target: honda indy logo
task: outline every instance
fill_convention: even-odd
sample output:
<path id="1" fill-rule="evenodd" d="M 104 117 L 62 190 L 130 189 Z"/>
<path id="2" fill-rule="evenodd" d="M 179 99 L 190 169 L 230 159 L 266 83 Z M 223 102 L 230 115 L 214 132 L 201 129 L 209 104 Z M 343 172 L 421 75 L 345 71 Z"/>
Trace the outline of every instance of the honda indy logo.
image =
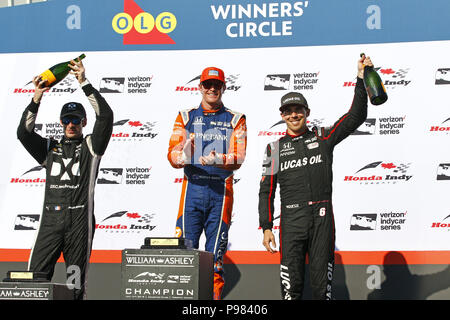
<path id="1" fill-rule="evenodd" d="M 352 175 L 346 175 L 343 180 L 350 183 L 355 182 L 362 184 L 394 184 L 400 182 L 408 182 L 413 176 L 409 172 L 410 167 L 412 163 L 398 163 L 378 161 L 366 165 L 357 171 Z"/>
<path id="2" fill-rule="evenodd" d="M 258 136 L 265 137 L 272 137 L 272 136 L 277 139 L 281 137 L 286 135 L 286 128 L 284 120 L 280 120 L 272 125 L 268 130 L 260 130 L 258 134 Z M 325 119 L 323 118 L 316 118 L 312 119 L 308 119 L 307 121 L 307 125 L 310 130 L 311 130 L 315 127 L 320 127 L 322 123 L 323 123 Z"/>
<path id="3" fill-rule="evenodd" d="M 43 166 L 39 165 L 40 166 L 35 166 L 24 172 L 21 176 L 17 177 L 11 177 L 10 183 L 15 184 L 17 184 L 29 186 L 38 186 L 42 187 L 44 186 L 46 182 L 45 175 L 45 169 Z"/>
<path id="4" fill-rule="evenodd" d="M 391 89 L 399 88 L 408 86 L 411 82 L 410 77 L 409 79 L 408 75 L 410 68 L 402 68 L 396 69 L 388 68 L 378 67 L 374 68 L 379 74 L 382 80 L 385 87 Z M 343 87 L 352 87 L 356 86 L 356 80 L 348 81 L 344 82 Z"/>
<path id="5" fill-rule="evenodd" d="M 200 75 L 198 75 L 193 78 L 186 83 L 182 85 L 177 85 L 175 89 L 176 92 L 189 92 L 192 94 L 199 94 L 199 91 Z M 226 89 L 224 93 L 232 91 L 236 92 L 237 91 L 242 87 L 239 80 L 239 74 L 231 74 L 227 76 L 226 76 L 225 80 L 226 84 Z"/>
<path id="6" fill-rule="evenodd" d="M 104 231 L 110 233 L 121 233 L 125 232 L 130 233 L 134 233 L 149 232 L 156 228 L 156 225 L 151 224 L 156 214 L 148 213 L 144 213 L 124 211 L 119 211 L 109 215 L 100 222 L 95 225 L 95 229 Z"/>
<path id="7" fill-rule="evenodd" d="M 154 132 L 156 122 L 142 122 L 139 120 L 124 119 L 116 122 L 113 125 L 112 141 L 146 141 L 154 139 L 158 134 Z"/>
<path id="8" fill-rule="evenodd" d="M 433 133 L 434 134 L 438 134 L 443 133 L 447 135 L 450 131 L 450 117 L 446 119 L 439 124 L 432 124 L 429 131 Z"/>
<path id="9" fill-rule="evenodd" d="M 431 228 L 436 229 L 443 229 L 449 231 L 450 229 L 450 214 L 443 219 L 441 220 L 443 221 L 438 221 L 432 222 Z"/>
<path id="10" fill-rule="evenodd" d="M 75 77 L 67 77 L 54 86 L 49 89 L 48 91 L 44 92 L 44 96 L 55 96 L 70 95 L 74 93 L 79 87 L 77 82 L 75 82 Z M 30 96 L 34 95 L 35 91 L 31 84 L 33 82 L 29 81 L 25 86 L 18 88 L 14 88 L 13 94 L 17 94 Z"/>

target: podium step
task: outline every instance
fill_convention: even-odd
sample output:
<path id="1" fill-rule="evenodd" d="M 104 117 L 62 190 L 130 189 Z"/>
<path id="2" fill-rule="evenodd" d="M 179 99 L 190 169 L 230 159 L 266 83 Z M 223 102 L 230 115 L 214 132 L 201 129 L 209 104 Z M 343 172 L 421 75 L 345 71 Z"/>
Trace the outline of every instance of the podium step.
<path id="1" fill-rule="evenodd" d="M 65 285 L 67 284 L 46 283 L 18 282 L 0 282 L 0 300 L 74 300 L 74 292 Z"/>
<path id="2" fill-rule="evenodd" d="M 132 300 L 211 300 L 213 295 L 213 254 L 205 251 L 185 249 L 126 249 L 122 251 L 122 276 L 121 299 Z"/>

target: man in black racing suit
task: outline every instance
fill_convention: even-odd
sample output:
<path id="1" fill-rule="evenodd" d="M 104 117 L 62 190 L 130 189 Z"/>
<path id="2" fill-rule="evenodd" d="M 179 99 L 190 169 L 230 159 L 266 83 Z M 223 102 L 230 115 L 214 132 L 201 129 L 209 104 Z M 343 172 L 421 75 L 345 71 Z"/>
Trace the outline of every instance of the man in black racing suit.
<path id="1" fill-rule="evenodd" d="M 263 167 L 263 175 L 260 183 L 259 200 L 259 221 L 264 234 L 263 244 L 269 252 L 274 252 L 275 240 L 272 230 L 274 217 L 274 200 L 277 182 L 280 186 L 281 213 L 280 224 L 280 252 L 281 256 L 280 269 L 281 292 L 283 299 L 302 299 L 306 256 L 308 252 L 312 299 L 331 299 L 331 284 L 334 268 L 335 228 L 332 206 L 332 164 L 334 147 L 359 127 L 367 117 L 367 96 L 362 79 L 364 64 L 372 66 L 371 58 L 363 56 L 358 62 L 358 76 L 352 105 L 349 111 L 344 115 L 330 128 L 320 128 L 314 127 L 311 132 L 305 124 L 310 111 L 306 100 L 301 93 L 291 92 L 281 98 L 281 115 L 287 126 L 287 131 L 285 136 L 267 146 Z"/>
<path id="2" fill-rule="evenodd" d="M 38 110 L 42 96 L 49 88 L 45 86 L 45 82 L 39 75 L 33 79 L 35 92 L 32 100 L 23 113 L 17 132 L 18 138 L 29 153 L 37 162 L 46 168 L 46 180 L 44 206 L 35 243 L 30 255 L 28 270 L 48 273 L 49 282 L 53 275 L 55 265 L 62 251 L 64 257 L 68 274 L 72 275 L 73 283 L 69 283 L 74 289 L 75 300 L 86 298 L 85 287 L 87 280 L 86 274 L 91 250 L 95 224 L 93 212 L 94 206 L 94 188 L 101 157 L 105 151 L 112 133 L 113 121 L 113 112 L 106 101 L 85 77 L 85 69 L 81 61 L 71 61 L 71 73 L 75 75 L 81 87 L 95 111 L 96 119 L 92 134 L 83 138 L 82 129 L 87 124 L 85 108 L 79 103 L 75 102 L 66 103 L 61 110 L 60 120 L 64 130 L 64 137 L 59 141 L 52 138 L 46 139 L 35 133 L 34 128 Z"/>

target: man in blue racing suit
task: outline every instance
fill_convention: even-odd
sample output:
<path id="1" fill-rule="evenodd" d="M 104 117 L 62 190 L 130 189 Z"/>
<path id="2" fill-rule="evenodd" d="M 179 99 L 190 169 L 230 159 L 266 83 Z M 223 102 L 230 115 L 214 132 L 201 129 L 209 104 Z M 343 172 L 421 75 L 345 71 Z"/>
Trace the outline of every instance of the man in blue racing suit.
<path id="1" fill-rule="evenodd" d="M 176 119 L 169 145 L 168 160 L 174 168 L 184 168 L 184 177 L 178 215 L 176 225 L 176 232 L 177 236 L 192 240 L 194 248 L 198 248 L 200 237 L 204 229 L 206 238 L 206 250 L 214 254 L 214 299 L 220 300 L 224 284 L 223 273 L 223 257 L 227 249 L 228 239 L 228 230 L 230 225 L 233 202 L 233 171 L 239 169 L 245 158 L 246 144 L 246 120 L 244 115 L 230 110 L 222 104 L 222 95 L 226 88 L 224 72 L 220 68 L 211 67 L 203 70 L 200 80 L 199 88 L 202 95 L 201 105 L 196 108 L 180 111 Z"/>

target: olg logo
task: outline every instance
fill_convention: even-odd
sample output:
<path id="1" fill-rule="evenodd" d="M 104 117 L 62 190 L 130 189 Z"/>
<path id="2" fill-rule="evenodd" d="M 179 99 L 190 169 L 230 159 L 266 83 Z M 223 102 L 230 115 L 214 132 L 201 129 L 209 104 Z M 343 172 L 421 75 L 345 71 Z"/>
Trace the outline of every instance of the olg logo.
<path id="1" fill-rule="evenodd" d="M 155 19 L 149 12 L 143 12 L 132 18 L 129 14 L 125 13 L 120 13 L 115 16 L 112 21 L 112 25 L 115 32 L 120 34 L 124 34 L 129 32 L 133 27 L 138 33 L 145 34 L 150 32 L 156 27 L 157 30 L 162 33 L 169 33 L 173 31 L 176 27 L 177 22 L 176 18 L 172 13 L 168 12 L 164 12 L 159 14 Z"/>
<path id="2" fill-rule="evenodd" d="M 124 36 L 123 40 L 123 44 L 172 44 L 176 43 L 167 35 L 174 31 L 177 25 L 177 21 L 176 16 L 172 13 L 167 11 L 156 14 L 144 11 L 141 7 L 136 4 L 134 0 L 124 0 L 124 11 L 115 15 L 112 20 L 112 27 L 115 32 Z"/>

